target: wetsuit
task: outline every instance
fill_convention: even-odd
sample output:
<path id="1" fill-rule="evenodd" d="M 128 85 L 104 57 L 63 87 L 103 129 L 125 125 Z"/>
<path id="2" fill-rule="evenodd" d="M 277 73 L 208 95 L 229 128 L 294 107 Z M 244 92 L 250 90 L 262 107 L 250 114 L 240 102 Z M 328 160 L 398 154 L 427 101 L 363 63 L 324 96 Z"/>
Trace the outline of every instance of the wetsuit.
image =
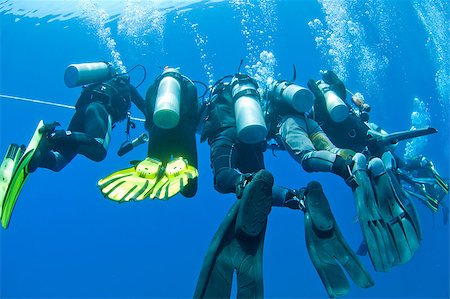
<path id="1" fill-rule="evenodd" d="M 76 104 L 76 112 L 72 118 L 67 131 L 61 130 L 57 130 L 49 134 L 47 138 L 49 143 L 50 150 L 46 151 L 40 159 L 38 167 L 48 168 L 54 171 L 59 171 L 65 167 L 78 153 L 94 161 L 100 162 L 106 157 L 107 151 L 110 141 L 110 134 L 112 129 L 116 123 L 125 119 L 130 108 L 132 102 L 145 114 L 145 104 L 143 99 L 135 88 L 130 84 L 127 77 L 117 77 L 107 82 L 92 84 L 84 88 Z"/>
<path id="2" fill-rule="evenodd" d="M 230 296 L 233 274 L 236 270 L 237 284 L 237 298 L 263 298 L 262 254 L 267 216 L 272 205 L 285 206 L 285 202 L 295 195 L 294 191 L 279 187 L 273 187 L 273 179 L 270 173 L 264 169 L 263 151 L 265 150 L 265 143 L 245 144 L 238 139 L 233 102 L 230 86 L 225 84 L 221 84 L 216 87 L 213 95 L 207 106 L 207 111 L 201 138 L 202 141 L 208 140 L 210 147 L 211 166 L 213 171 L 215 189 L 221 193 L 235 193 L 238 199 L 228 213 L 213 239 L 206 255 L 195 293 L 193 298 L 225 298 Z M 241 232 L 242 221 L 260 221 L 256 233 L 250 235 Z"/>
<path id="3" fill-rule="evenodd" d="M 270 133 L 269 138 L 275 138 L 280 147 L 287 150 L 296 161 L 301 164 L 304 170 L 308 172 L 332 172 L 347 180 L 350 174 L 347 168 L 347 159 L 355 153 L 352 150 L 340 149 L 333 144 L 316 121 L 295 110 L 288 105 L 274 99 L 270 92 L 268 96 L 269 109 L 268 122 L 270 125 Z"/>
<path id="4" fill-rule="evenodd" d="M 188 160 L 189 165 L 198 168 L 196 141 L 195 135 L 199 117 L 198 107 L 197 90 L 195 86 L 192 82 L 178 73 L 172 72 L 168 72 L 158 77 L 153 84 L 148 90 L 146 96 L 147 117 L 146 122 L 146 127 L 149 133 L 148 157 L 155 158 L 166 164 L 173 158 L 182 157 Z M 180 119 L 178 125 L 171 129 L 163 129 L 156 126 L 153 122 L 153 117 L 155 102 L 160 81 L 167 75 L 173 76 L 179 81 L 181 86 Z M 186 197 L 194 197 L 197 191 L 197 177 L 180 191 Z"/>

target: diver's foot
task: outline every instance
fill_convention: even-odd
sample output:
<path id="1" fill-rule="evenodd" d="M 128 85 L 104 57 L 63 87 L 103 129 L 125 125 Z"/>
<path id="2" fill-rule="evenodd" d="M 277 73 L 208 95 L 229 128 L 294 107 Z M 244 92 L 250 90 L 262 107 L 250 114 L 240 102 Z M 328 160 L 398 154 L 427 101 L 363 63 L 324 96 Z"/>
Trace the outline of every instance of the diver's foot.
<path id="1" fill-rule="evenodd" d="M 262 232 L 265 227 L 267 221 L 267 217 L 271 210 L 272 200 L 272 188 L 274 181 L 272 174 L 265 170 L 259 170 L 253 177 L 250 183 L 248 183 L 244 189 L 236 221 L 236 234 L 241 235 L 243 234 L 250 237 L 256 237 Z"/>
<path id="2" fill-rule="evenodd" d="M 42 137 L 38 145 L 33 154 L 33 156 L 27 167 L 28 174 L 29 173 L 31 173 L 35 171 L 40 165 L 45 156 L 50 149 L 50 144 L 48 138 L 48 136 L 54 132 L 56 127 L 61 125 L 57 122 L 53 122 L 51 123 L 45 124 L 39 129 L 39 133 L 41 133 Z"/>
<path id="3" fill-rule="evenodd" d="M 45 137 L 49 135 L 53 132 L 54 132 L 56 127 L 61 126 L 59 122 L 54 122 L 56 121 L 50 123 L 46 124 L 45 124 L 39 129 L 39 133 L 42 133 Z"/>
<path id="4" fill-rule="evenodd" d="M 32 173 L 36 171 L 39 167 L 42 161 L 49 150 L 50 149 L 49 144 L 47 138 L 43 137 L 40 142 L 37 148 L 36 148 L 32 158 L 27 167 L 27 169 L 28 173 Z"/>
<path id="5" fill-rule="evenodd" d="M 298 190 L 295 190 L 295 192 L 293 192 L 292 197 L 290 197 L 286 198 L 284 202 L 284 206 L 294 210 L 300 210 L 304 211 L 305 209 L 305 204 L 304 197 L 305 199 L 306 188 L 302 188 Z"/>

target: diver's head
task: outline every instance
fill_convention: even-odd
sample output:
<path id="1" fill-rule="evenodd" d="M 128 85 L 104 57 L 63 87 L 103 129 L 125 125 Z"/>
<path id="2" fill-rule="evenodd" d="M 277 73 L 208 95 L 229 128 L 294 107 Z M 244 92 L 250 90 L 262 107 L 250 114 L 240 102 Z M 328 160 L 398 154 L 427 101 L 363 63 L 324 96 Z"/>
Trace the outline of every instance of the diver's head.
<path id="1" fill-rule="evenodd" d="M 180 67 L 173 67 L 165 66 L 163 71 L 162 74 L 173 72 L 174 73 L 180 73 Z"/>
<path id="2" fill-rule="evenodd" d="M 364 97 L 361 93 L 357 92 L 352 95 L 352 102 L 357 106 L 360 111 L 370 112 L 371 108 L 365 101 Z"/>

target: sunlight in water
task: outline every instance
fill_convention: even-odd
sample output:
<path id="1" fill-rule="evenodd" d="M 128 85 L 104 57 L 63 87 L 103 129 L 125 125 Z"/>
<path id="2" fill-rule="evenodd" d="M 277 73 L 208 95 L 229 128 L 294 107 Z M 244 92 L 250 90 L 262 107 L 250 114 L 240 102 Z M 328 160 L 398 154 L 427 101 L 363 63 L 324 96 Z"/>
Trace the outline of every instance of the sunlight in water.
<path id="1" fill-rule="evenodd" d="M 431 122 L 431 118 L 429 109 L 424 102 L 417 98 L 414 98 L 413 103 L 413 111 L 411 114 L 411 130 L 420 129 L 429 126 Z M 422 154 L 428 142 L 428 136 L 423 136 L 421 137 L 412 139 L 406 143 L 404 158 L 407 160 L 412 160 L 416 158 L 421 154 Z"/>
<path id="2" fill-rule="evenodd" d="M 88 26 L 95 30 L 98 37 L 101 42 L 106 46 L 109 51 L 114 63 L 114 65 L 120 73 L 126 73 L 126 69 L 121 59 L 120 54 L 116 49 L 116 43 L 111 33 L 111 28 L 106 26 L 109 16 L 107 12 L 103 9 L 97 6 L 93 1 L 87 0 L 80 0 L 79 5 L 85 15 Z"/>
<path id="3" fill-rule="evenodd" d="M 277 12 L 276 1 L 272 0 L 262 0 L 255 3 L 249 0 L 233 0 L 232 4 L 237 16 L 240 16 L 241 32 L 246 42 L 247 58 L 245 62 L 245 68 L 248 74 L 256 79 L 261 88 L 267 88 L 273 79 L 276 65 L 276 59 L 273 53 L 274 50 L 273 35 L 277 27 Z"/>
<path id="4" fill-rule="evenodd" d="M 192 35 L 200 55 L 200 61 L 205 72 L 207 79 L 207 83 L 210 87 L 215 81 L 214 73 L 214 69 L 212 61 L 213 54 L 209 52 L 208 41 L 208 36 L 201 33 L 199 28 L 199 24 L 191 22 L 185 14 L 184 12 L 179 12 L 176 16 L 174 20 L 181 19 L 184 31 L 191 35 Z"/>
<path id="5" fill-rule="evenodd" d="M 450 10 L 448 5 L 448 1 L 428 0 L 416 0 L 413 5 L 420 20 L 423 24 L 428 35 L 427 44 L 429 52 L 435 63 L 436 72 L 435 77 L 436 86 L 440 100 L 442 110 L 448 112 L 450 97 L 450 29 L 449 24 Z M 443 117 L 449 117 L 446 113 Z"/>
<path id="6" fill-rule="evenodd" d="M 80 10 L 77 6 L 78 0 L 66 0 L 62 1 L 48 0 L 22 0 L 18 1 L 10 0 L 0 1 L 0 11 L 9 14 L 13 14 L 18 16 L 38 18 L 49 18 L 48 22 L 57 21 L 63 21 L 75 18 L 84 18 L 83 10 Z M 157 6 L 158 10 L 169 11 L 176 10 L 197 4 L 212 2 L 222 2 L 219 0 L 210 1 L 200 0 L 142 0 L 142 3 L 149 6 Z M 130 1 L 96 0 L 94 3 L 103 9 L 113 19 L 123 13 Z"/>
<path id="7" fill-rule="evenodd" d="M 354 73 L 367 90 L 374 89 L 378 89 L 378 77 L 387 66 L 389 60 L 384 56 L 379 56 L 377 49 L 374 49 L 366 40 L 366 34 L 364 26 L 360 21 L 361 18 L 365 18 L 371 12 L 360 6 L 357 1 L 337 0 L 318 0 L 325 15 L 325 24 L 319 19 L 312 20 L 308 24 L 314 35 L 317 47 L 327 59 L 330 66 L 338 75 L 344 81 L 348 80 L 350 72 L 355 71 Z M 349 65 L 357 65 L 357 70 L 351 70 Z M 381 17 L 380 23 L 385 22 L 385 18 Z M 377 18 L 378 15 L 373 15 L 372 18 Z M 355 74 L 364 74 L 361 76 Z"/>
<path id="8" fill-rule="evenodd" d="M 154 44 L 161 48 L 163 43 L 164 29 L 166 18 L 165 12 L 159 9 L 161 0 L 154 1 L 136 0 L 125 0 L 126 5 L 118 21 L 118 30 L 119 34 L 123 34 L 127 40 L 131 41 L 136 48 L 144 48 L 149 46 L 149 39 Z M 144 53 L 147 51 L 141 51 Z"/>

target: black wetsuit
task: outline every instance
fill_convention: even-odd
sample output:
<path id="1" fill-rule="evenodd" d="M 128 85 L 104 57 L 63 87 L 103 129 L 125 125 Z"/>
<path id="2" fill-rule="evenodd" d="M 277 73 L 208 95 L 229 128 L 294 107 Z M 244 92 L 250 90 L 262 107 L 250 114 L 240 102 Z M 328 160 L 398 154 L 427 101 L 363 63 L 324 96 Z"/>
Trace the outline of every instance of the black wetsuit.
<path id="1" fill-rule="evenodd" d="M 146 127 L 149 132 L 148 156 L 160 160 L 165 165 L 173 158 L 182 157 L 188 160 L 189 165 L 198 168 L 196 141 L 195 135 L 199 118 L 197 92 L 195 85 L 191 82 L 177 73 L 166 73 L 156 79 L 154 84 L 148 90 L 146 96 L 147 117 L 146 122 Z M 171 129 L 163 129 L 156 126 L 153 122 L 153 115 L 156 97 L 159 84 L 165 75 L 173 75 L 180 82 L 181 88 L 180 117 L 178 125 Z M 197 191 L 197 177 L 180 191 L 186 197 L 194 197 Z"/>
<path id="2" fill-rule="evenodd" d="M 252 175 L 260 170 L 264 169 L 263 153 L 267 143 L 247 144 L 242 142 L 238 139 L 232 95 L 229 85 L 221 84 L 215 88 L 214 94 L 208 103 L 201 137 L 202 141 L 208 140 L 210 147 L 211 166 L 213 171 L 215 189 L 221 193 L 235 193 L 239 199 L 228 213 L 224 221 L 214 237 L 205 259 L 202 271 L 199 278 L 194 298 L 225 298 L 230 296 L 233 279 L 233 272 L 236 271 L 237 289 L 237 298 L 258 298 L 263 297 L 262 254 L 265 229 L 256 237 L 242 237 L 236 231 L 236 209 L 244 199 L 243 191 L 251 179 Z M 271 192 L 272 198 L 271 205 L 285 206 L 285 201 L 288 197 L 292 198 L 294 191 L 274 185 Z"/>
<path id="3" fill-rule="evenodd" d="M 67 131 L 59 130 L 49 134 L 48 138 L 50 150 L 43 154 L 38 166 L 56 171 L 63 169 L 77 154 L 81 154 L 94 161 L 102 161 L 106 156 L 110 138 L 110 132 L 115 124 L 120 121 L 125 119 L 132 102 L 145 114 L 145 104 L 143 99 L 138 92 L 128 81 L 126 77 L 117 77 L 107 82 L 92 84 L 84 88 L 76 104 L 76 112 L 72 118 Z"/>

